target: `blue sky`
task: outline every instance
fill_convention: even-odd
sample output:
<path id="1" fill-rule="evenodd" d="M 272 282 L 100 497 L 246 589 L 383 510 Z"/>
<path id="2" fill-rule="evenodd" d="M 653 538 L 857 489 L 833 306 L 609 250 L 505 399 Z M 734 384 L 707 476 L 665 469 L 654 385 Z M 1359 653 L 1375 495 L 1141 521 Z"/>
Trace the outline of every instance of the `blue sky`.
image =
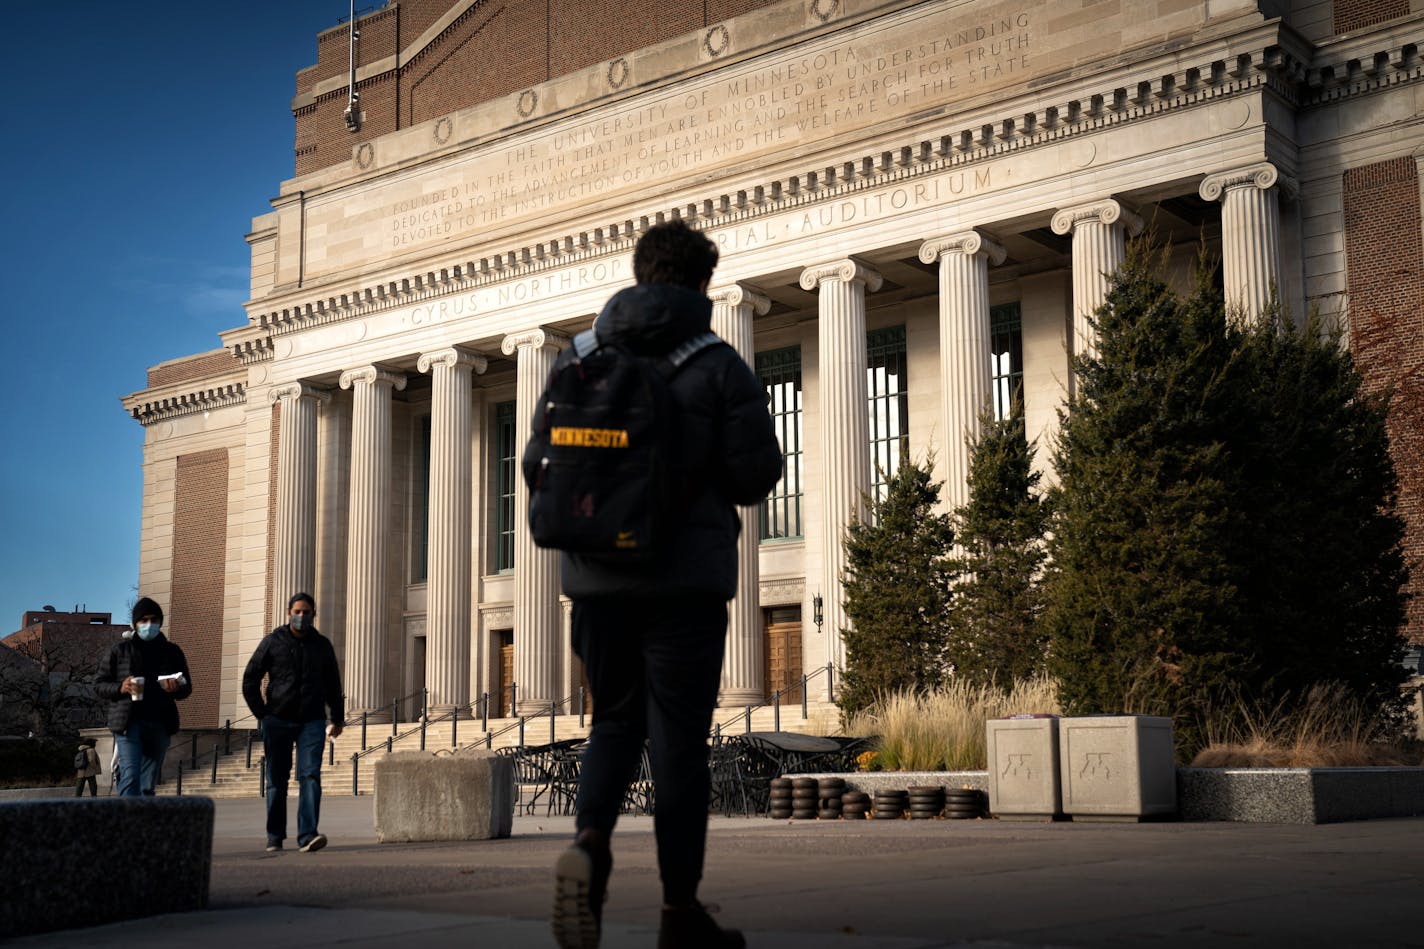
<path id="1" fill-rule="evenodd" d="M 119 398 L 144 387 L 149 365 L 220 346 L 218 331 L 243 324 L 249 261 L 245 235 L 293 170 L 294 124 L 290 109 L 296 71 L 316 62 L 316 34 L 344 20 L 348 0 L 237 0 L 229 3 L 159 0 L 140 2 L 0 2 L 9 45 L 3 64 L 7 94 L 0 159 L 5 211 L 0 236 L 5 284 L 0 293 L 8 366 L 0 378 L 0 440 L 8 457 L 0 478 L 0 637 L 19 628 L 23 612 L 51 604 L 64 611 L 79 604 L 126 619 L 138 572 L 143 429 L 123 412 Z"/>

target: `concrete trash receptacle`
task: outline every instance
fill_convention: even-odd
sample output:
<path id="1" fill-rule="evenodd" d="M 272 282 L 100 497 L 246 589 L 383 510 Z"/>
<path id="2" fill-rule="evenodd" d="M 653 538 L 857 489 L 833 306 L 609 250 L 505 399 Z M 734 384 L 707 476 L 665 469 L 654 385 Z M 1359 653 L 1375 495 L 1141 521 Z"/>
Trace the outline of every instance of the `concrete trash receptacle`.
<path id="1" fill-rule="evenodd" d="M 482 748 L 453 753 L 395 752 L 382 758 L 375 763 L 375 830 L 379 842 L 474 840 L 509 837 L 512 831 L 515 795 L 513 761 Z"/>
<path id="2" fill-rule="evenodd" d="M 1103 715 L 1061 719 L 1058 727 L 1063 811 L 1076 820 L 1138 820 L 1168 817 L 1177 812 L 1177 783 L 1171 718 L 1136 715 Z"/>
<path id="3" fill-rule="evenodd" d="M 989 807 L 993 816 L 1007 820 L 1051 820 L 1061 815 L 1058 718 L 1054 716 L 1028 716 L 989 720 L 986 724 L 986 753 L 989 770 Z"/>

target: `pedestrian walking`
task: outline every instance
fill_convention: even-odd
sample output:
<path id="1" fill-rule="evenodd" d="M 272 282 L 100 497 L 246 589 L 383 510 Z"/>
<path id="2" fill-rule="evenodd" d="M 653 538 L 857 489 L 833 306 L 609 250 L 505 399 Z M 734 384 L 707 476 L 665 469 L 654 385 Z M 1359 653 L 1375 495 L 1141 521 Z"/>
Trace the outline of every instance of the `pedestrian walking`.
<path id="1" fill-rule="evenodd" d="M 163 612 L 157 601 L 141 596 L 132 609 L 133 636 L 114 644 L 100 665 L 95 686 L 98 695 L 110 703 L 107 726 L 114 734 L 119 763 L 118 794 L 122 796 L 153 796 L 172 736 L 180 729 L 177 703 L 191 695 L 192 689 L 186 658 L 181 648 L 162 633 Z"/>
<path id="2" fill-rule="evenodd" d="M 655 832 L 663 897 L 658 942 L 660 949 L 735 949 L 746 944 L 739 931 L 720 928 L 697 898 L 706 845 L 709 786 L 707 738 L 720 680 L 729 600 L 737 593 L 738 506 L 760 503 L 781 476 L 782 460 L 762 385 L 746 362 L 726 343 L 701 344 L 710 329 L 712 303 L 705 293 L 719 255 L 715 245 L 701 233 L 676 220 L 646 230 L 633 252 L 636 284 L 611 297 L 595 323 L 594 335 L 562 352 L 549 380 L 599 346 L 618 349 L 661 364 L 666 396 L 677 419 L 672 464 L 653 468 L 677 482 L 657 485 L 671 509 L 662 525 L 656 556 L 624 559 L 561 549 L 562 588 L 572 601 L 572 647 L 586 665 L 594 706 L 593 724 L 581 768 L 574 845 L 556 861 L 552 929 L 562 949 L 594 949 L 599 943 L 604 897 L 613 862 L 610 841 L 622 802 L 648 743 L 656 799 Z M 604 450 L 632 445 L 635 420 L 624 426 L 615 418 L 554 431 L 546 420 L 556 411 L 546 391 L 535 414 L 535 433 L 521 463 L 532 497 L 549 489 L 559 474 L 546 445 L 579 445 Z M 570 513 L 609 511 L 594 504 L 531 504 L 531 525 L 557 534 Z M 642 527 L 616 532 L 617 544 L 637 541 Z"/>
<path id="3" fill-rule="evenodd" d="M 97 777 L 102 771 L 101 763 L 95 747 L 96 741 L 91 738 L 81 739 L 74 760 L 76 771 L 75 797 L 82 797 L 86 783 L 92 797 L 97 797 Z"/>
<path id="4" fill-rule="evenodd" d="M 313 852 L 324 848 L 329 840 L 319 830 L 321 794 L 321 760 L 324 741 L 341 735 L 344 718 L 344 695 L 335 652 L 331 642 L 315 628 L 316 604 L 310 593 L 295 593 L 288 602 L 288 621 L 264 637 L 249 660 L 242 679 L 243 697 L 261 728 L 267 772 L 266 817 L 267 852 L 282 851 L 287 832 L 287 807 L 288 785 L 295 755 L 299 794 L 296 841 L 301 852 Z"/>

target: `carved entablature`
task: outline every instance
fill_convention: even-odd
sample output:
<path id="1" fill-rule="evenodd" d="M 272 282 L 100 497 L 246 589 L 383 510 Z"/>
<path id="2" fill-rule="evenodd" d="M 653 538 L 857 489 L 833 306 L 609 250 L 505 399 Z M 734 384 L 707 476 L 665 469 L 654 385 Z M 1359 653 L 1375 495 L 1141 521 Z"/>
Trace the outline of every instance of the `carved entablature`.
<path id="1" fill-rule="evenodd" d="M 246 403 L 245 376 L 244 372 L 239 374 L 230 373 L 216 379 L 146 390 L 124 397 L 121 403 L 131 416 L 145 426 L 183 416 Z"/>
<path id="2" fill-rule="evenodd" d="M 1424 63 L 1416 43 L 1410 42 L 1388 49 L 1350 48 L 1347 43 L 1330 51 L 1336 58 L 1332 62 L 1309 68 L 1302 79 L 1305 91 L 1303 99 L 1306 104 L 1319 104 L 1375 91 L 1381 88 L 1424 79 Z"/>
<path id="3" fill-rule="evenodd" d="M 1192 65 L 1186 52 L 1169 73 L 1145 64 L 1137 75 L 1121 73 L 1103 82 L 1095 93 L 1087 79 L 1056 102 L 1040 100 L 1033 111 L 1017 113 L 1001 105 L 998 114 L 983 111 L 945 118 L 942 130 L 919 130 L 898 147 L 801 169 L 754 186 L 607 223 L 602 226 L 477 257 L 464 257 L 439 267 L 337 292 L 327 289 L 316 299 L 296 300 L 276 308 L 249 310 L 249 330 L 262 336 L 235 336 L 227 344 L 244 363 L 270 358 L 271 337 L 534 275 L 546 270 L 628 253 L 639 235 L 655 223 L 678 218 L 703 229 L 720 228 L 805 205 L 844 200 L 859 192 L 1001 157 L 1005 153 L 1150 118 L 1162 113 L 1270 88 L 1291 101 L 1340 97 L 1422 77 L 1420 59 L 1413 44 L 1348 60 L 1338 66 L 1309 68 L 1309 45 L 1268 25 L 1240 39 L 1248 48 L 1202 50 L 1205 58 Z"/>
<path id="4" fill-rule="evenodd" d="M 267 331 L 256 327 L 248 326 L 225 331 L 219 334 L 225 347 L 245 366 L 272 360 L 274 354 L 271 336 Z"/>
<path id="5" fill-rule="evenodd" d="M 759 601 L 762 606 L 791 605 L 799 605 L 803 602 L 805 590 L 805 578 L 777 578 L 761 580 L 759 586 Z"/>

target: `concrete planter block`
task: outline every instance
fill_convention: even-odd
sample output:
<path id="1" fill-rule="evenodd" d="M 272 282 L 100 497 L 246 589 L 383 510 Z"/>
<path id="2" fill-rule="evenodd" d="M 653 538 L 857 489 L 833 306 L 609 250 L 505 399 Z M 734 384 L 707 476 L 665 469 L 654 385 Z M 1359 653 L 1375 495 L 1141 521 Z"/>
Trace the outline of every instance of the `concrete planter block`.
<path id="1" fill-rule="evenodd" d="M 1095 716 L 1066 718 L 1059 721 L 1059 746 L 1063 812 L 1077 820 L 1140 820 L 1173 816 L 1177 810 L 1177 791 L 1171 719 L 1163 717 L 1145 716 Z"/>
<path id="2" fill-rule="evenodd" d="M 1185 768 L 1178 770 L 1182 819 L 1305 824 L 1315 824 L 1365 819 L 1406 817 L 1424 814 L 1424 768 L 1396 767 L 1358 768 L 1232 768 L 1210 769 Z"/>
<path id="3" fill-rule="evenodd" d="M 211 798 L 155 797 L 16 801 L 0 803 L 0 840 L 4 840 L 4 860 L 0 862 L 0 887 L 6 895 L 0 902 L 0 940 L 24 934 L 93 926 L 153 915 L 194 911 L 207 907 L 215 810 Z"/>
<path id="4" fill-rule="evenodd" d="M 513 761 L 483 749 L 474 749 L 454 754 L 423 752 L 394 752 L 375 762 L 375 829 L 379 842 L 474 840 L 509 837 L 512 830 L 515 796 Z"/>
<path id="5" fill-rule="evenodd" d="M 1058 817 L 1062 813 L 1059 776 L 1059 719 L 1052 717 L 989 720 L 986 724 L 989 806 L 992 815 L 1004 820 L 1043 820 Z"/>
<path id="6" fill-rule="evenodd" d="M 878 790 L 905 790 L 912 786 L 940 786 L 946 788 L 975 788 L 981 790 L 988 790 L 988 775 L 986 771 L 883 771 L 877 772 L 820 773 L 809 775 L 815 778 L 839 777 L 844 779 L 846 790 L 861 791 L 872 794 Z"/>

